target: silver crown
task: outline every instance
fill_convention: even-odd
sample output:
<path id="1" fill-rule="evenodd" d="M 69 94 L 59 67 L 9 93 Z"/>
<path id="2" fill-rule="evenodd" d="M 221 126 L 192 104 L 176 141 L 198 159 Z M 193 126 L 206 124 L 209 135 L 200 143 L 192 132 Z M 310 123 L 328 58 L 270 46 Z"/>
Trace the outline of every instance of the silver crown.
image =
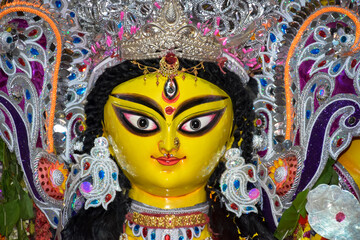
<path id="1" fill-rule="evenodd" d="M 192 60 L 205 61 L 210 61 L 214 62 L 221 55 L 221 46 L 213 36 L 204 36 L 193 24 L 189 23 L 189 19 L 186 18 L 182 8 L 178 1 L 171 0 L 164 3 L 164 5 L 155 21 L 146 24 L 135 34 L 120 43 L 120 54 L 121 58 L 138 60 L 139 59 L 151 59 L 163 57 L 169 51 L 173 52 L 176 56 Z"/>

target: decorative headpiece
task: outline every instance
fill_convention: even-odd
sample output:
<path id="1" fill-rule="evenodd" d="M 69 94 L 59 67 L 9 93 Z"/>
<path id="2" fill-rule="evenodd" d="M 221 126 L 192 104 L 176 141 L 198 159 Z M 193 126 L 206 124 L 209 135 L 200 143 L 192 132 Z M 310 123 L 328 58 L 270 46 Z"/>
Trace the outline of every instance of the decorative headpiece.
<path id="1" fill-rule="evenodd" d="M 160 61 L 159 62 L 159 68 L 144 65 L 136 61 L 130 61 L 134 64 L 137 65 L 140 69 L 144 71 L 144 76 L 152 72 L 155 72 L 161 75 L 170 79 L 172 79 L 176 76 L 179 75 L 179 72 L 186 73 L 194 74 L 196 78 L 199 69 L 204 69 L 203 61 L 198 64 L 192 67 L 187 69 L 183 68 L 179 69 L 180 66 L 178 58 L 173 53 L 169 53 L 165 55 L 167 56 L 162 57 Z M 158 80 L 156 84 L 159 84 Z M 159 75 L 157 75 L 158 79 Z"/>
<path id="2" fill-rule="evenodd" d="M 206 61 L 215 62 L 217 58 L 221 55 L 222 49 L 220 44 L 216 40 L 213 35 L 208 36 L 204 34 L 193 24 L 189 23 L 189 19 L 184 14 L 183 10 L 180 5 L 179 1 L 172 0 L 165 2 L 157 18 L 152 22 L 150 22 L 141 27 L 141 29 L 127 39 L 120 42 L 120 57 L 127 59 L 154 59 L 163 57 L 169 50 L 177 56 L 183 58 L 200 61 Z"/>

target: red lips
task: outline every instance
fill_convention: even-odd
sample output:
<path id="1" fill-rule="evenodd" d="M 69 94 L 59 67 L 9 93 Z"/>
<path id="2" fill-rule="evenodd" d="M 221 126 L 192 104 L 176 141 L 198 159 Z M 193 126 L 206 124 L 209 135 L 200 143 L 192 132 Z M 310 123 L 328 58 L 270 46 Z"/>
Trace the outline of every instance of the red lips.
<path id="1" fill-rule="evenodd" d="M 153 156 L 150 157 L 154 159 L 155 159 L 161 164 L 167 166 L 171 166 L 176 164 L 181 160 L 186 159 L 186 156 L 185 156 L 182 158 L 173 157 L 167 156 L 162 156 L 157 158 Z"/>

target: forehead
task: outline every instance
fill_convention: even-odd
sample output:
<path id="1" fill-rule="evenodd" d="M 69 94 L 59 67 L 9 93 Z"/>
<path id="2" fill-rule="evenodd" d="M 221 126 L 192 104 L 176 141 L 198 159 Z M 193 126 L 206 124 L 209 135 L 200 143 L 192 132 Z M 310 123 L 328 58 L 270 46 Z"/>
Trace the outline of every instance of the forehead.
<path id="1" fill-rule="evenodd" d="M 112 94 L 131 94 L 143 96 L 150 98 L 162 106 L 169 105 L 169 102 L 164 95 L 165 82 L 169 79 L 156 73 L 152 73 L 145 76 L 142 76 L 132 79 L 117 86 L 113 89 Z M 178 97 L 171 101 L 171 105 L 176 106 L 185 101 L 204 96 L 228 96 L 224 91 L 215 85 L 203 79 L 190 74 L 184 73 L 179 73 L 179 75 L 174 78 L 176 82 L 177 88 L 177 95 Z"/>

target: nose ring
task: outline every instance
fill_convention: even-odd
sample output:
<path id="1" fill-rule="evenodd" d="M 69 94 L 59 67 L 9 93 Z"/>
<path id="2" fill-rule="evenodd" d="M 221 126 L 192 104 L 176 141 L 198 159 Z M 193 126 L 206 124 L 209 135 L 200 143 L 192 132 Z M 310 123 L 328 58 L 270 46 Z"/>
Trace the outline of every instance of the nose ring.
<path id="1" fill-rule="evenodd" d="M 174 146 L 178 149 L 180 146 L 180 142 L 178 137 L 175 137 L 174 142 Z"/>

